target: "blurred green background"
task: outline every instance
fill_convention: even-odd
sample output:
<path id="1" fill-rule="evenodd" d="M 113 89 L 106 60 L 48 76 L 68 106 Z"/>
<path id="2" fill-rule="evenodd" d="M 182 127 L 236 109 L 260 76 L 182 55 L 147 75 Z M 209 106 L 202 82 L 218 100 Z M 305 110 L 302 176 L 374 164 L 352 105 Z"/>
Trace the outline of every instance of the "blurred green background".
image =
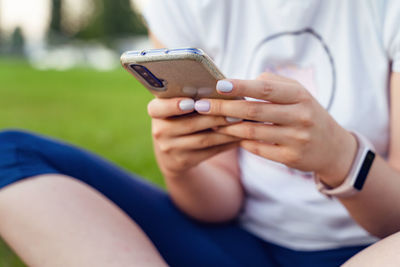
<path id="1" fill-rule="evenodd" d="M 138 174 L 158 184 L 163 186 L 161 174 L 158 169 L 153 155 L 150 131 L 150 120 L 146 113 L 146 105 L 153 96 L 122 68 L 113 71 L 101 72 L 89 69 L 78 68 L 60 72 L 51 70 L 43 71 L 34 69 L 25 61 L 20 60 L 2 59 L 0 63 L 0 129 L 7 129 L 12 128 L 25 129 L 58 138 L 88 149 L 114 162 L 120 166 Z M 4 244 L 0 240 L 0 266 L 23 266 Z"/>
<path id="2" fill-rule="evenodd" d="M 157 184 L 164 187 L 162 178 L 155 161 L 153 153 L 150 132 L 150 120 L 146 112 L 146 105 L 152 97 L 137 81 L 118 65 L 118 56 L 122 51 L 149 45 L 145 38 L 146 31 L 140 16 L 128 0 L 81 0 L 91 7 L 90 12 L 86 12 L 78 26 L 67 20 L 66 0 L 48 0 L 49 8 L 49 17 L 46 29 L 46 35 L 39 45 L 31 42 L 25 37 L 30 35 L 21 24 L 11 31 L 4 31 L 5 25 L 0 25 L 0 130 L 9 129 L 24 129 L 64 140 L 94 152 L 130 171 L 140 175 Z M 25 266 L 0 238 L 0 267 Z M 0 18 L 6 11 L 2 8 L 7 0 L 0 0 Z"/>

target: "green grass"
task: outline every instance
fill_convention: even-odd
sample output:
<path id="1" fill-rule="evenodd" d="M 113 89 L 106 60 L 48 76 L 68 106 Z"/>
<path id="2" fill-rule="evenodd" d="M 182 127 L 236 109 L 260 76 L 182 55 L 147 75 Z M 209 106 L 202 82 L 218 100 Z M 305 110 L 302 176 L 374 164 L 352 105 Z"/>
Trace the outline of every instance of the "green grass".
<path id="1" fill-rule="evenodd" d="M 42 71 L 31 68 L 26 62 L 6 59 L 1 59 L 0 64 L 0 130 L 13 128 L 24 129 L 59 138 L 90 150 L 114 162 L 120 166 L 138 174 L 153 182 L 163 186 L 162 177 L 157 167 L 153 154 L 150 132 L 150 120 L 146 112 L 146 105 L 152 97 L 137 81 L 122 69 L 108 72 L 98 72 L 88 69 L 76 69 L 62 72 L 54 71 Z M 0 239 L 0 267 L 19 266 L 24 266 Z"/>

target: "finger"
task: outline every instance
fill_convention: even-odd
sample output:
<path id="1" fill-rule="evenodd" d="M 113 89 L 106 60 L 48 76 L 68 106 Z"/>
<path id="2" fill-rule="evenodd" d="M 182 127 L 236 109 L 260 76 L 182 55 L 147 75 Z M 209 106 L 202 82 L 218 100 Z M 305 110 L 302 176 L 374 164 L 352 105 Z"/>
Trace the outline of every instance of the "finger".
<path id="1" fill-rule="evenodd" d="M 289 167 L 293 168 L 297 168 L 303 157 L 303 155 L 298 153 L 298 151 L 292 149 L 288 146 L 273 145 L 256 141 L 248 140 L 240 141 L 240 146 L 245 149 L 255 154 L 273 161 L 279 162 Z"/>
<path id="2" fill-rule="evenodd" d="M 234 143 L 230 143 L 217 146 L 209 148 L 198 150 L 191 152 L 191 156 L 193 156 L 197 162 L 201 162 L 210 158 L 222 152 L 237 148 L 238 146 L 238 142 L 232 142 Z"/>
<path id="3" fill-rule="evenodd" d="M 239 138 L 218 133 L 209 131 L 211 132 L 206 132 L 190 135 L 185 136 L 178 138 L 168 140 L 168 142 L 164 142 L 159 144 L 160 150 L 167 153 L 173 150 L 195 150 L 204 149 L 221 145 L 238 141 Z"/>
<path id="4" fill-rule="evenodd" d="M 191 134 L 220 126 L 223 126 L 235 123 L 235 121 L 228 120 L 222 116 L 205 116 L 197 114 L 193 114 L 186 117 L 179 117 L 167 119 L 153 119 L 153 132 L 154 132 L 161 136 L 162 135 L 173 137 L 174 136 L 179 136 Z"/>
<path id="5" fill-rule="evenodd" d="M 271 72 L 263 72 L 255 79 L 260 80 L 274 80 L 286 83 L 297 83 L 297 81 L 293 79 L 282 76 Z"/>
<path id="6" fill-rule="evenodd" d="M 287 137 L 287 129 L 280 126 L 264 124 L 248 122 L 243 122 L 241 123 L 227 126 L 219 127 L 216 131 L 223 134 L 234 136 L 241 139 L 253 140 L 257 140 L 265 142 L 271 144 L 286 144 L 288 139 Z"/>
<path id="7" fill-rule="evenodd" d="M 282 105 L 270 103 L 241 100 L 232 100 L 210 99 L 203 99 L 195 102 L 195 109 L 198 113 L 217 116 L 221 116 L 239 118 L 254 121 L 275 123 L 276 124 L 291 124 L 296 122 L 296 115 L 292 111 L 294 105 Z"/>
<path id="8" fill-rule="evenodd" d="M 279 162 L 283 158 L 281 157 L 282 151 L 282 146 L 264 143 L 256 141 L 250 140 L 242 140 L 240 143 L 240 147 L 241 147 L 250 152 L 259 156 L 266 158 L 270 160 Z"/>
<path id="9" fill-rule="evenodd" d="M 194 100 L 189 98 L 174 98 L 166 99 L 156 98 L 149 102 L 148 107 L 148 114 L 153 118 L 166 118 L 179 115 L 186 114 L 190 113 L 194 111 Z"/>
<path id="10" fill-rule="evenodd" d="M 279 80 L 271 79 L 249 80 L 230 79 L 228 80 L 222 80 L 218 81 L 217 86 L 217 91 L 221 94 L 226 94 L 231 96 L 246 97 L 250 97 L 258 99 L 264 100 L 275 103 L 284 104 L 294 104 L 302 101 L 307 94 L 307 91 L 300 85 L 296 83 L 292 83 L 284 82 Z"/>

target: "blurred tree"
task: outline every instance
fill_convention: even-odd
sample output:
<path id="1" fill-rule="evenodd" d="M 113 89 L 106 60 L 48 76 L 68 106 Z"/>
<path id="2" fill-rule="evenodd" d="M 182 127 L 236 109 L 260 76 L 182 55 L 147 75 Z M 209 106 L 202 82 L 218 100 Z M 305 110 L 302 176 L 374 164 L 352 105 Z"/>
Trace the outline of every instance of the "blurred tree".
<path id="1" fill-rule="evenodd" d="M 52 14 L 50 24 L 50 31 L 60 33 L 62 32 L 61 20 L 62 14 L 62 0 L 52 0 Z"/>
<path id="2" fill-rule="evenodd" d="M 132 8 L 129 0 L 94 0 L 95 8 L 95 13 L 89 23 L 80 31 L 76 35 L 77 38 L 86 40 L 97 39 L 108 44 L 115 38 L 124 37 L 146 33 L 146 29 L 140 16 Z"/>
<path id="3" fill-rule="evenodd" d="M 3 45 L 4 45 L 3 34 L 1 24 L 0 26 L 0 53 L 2 53 L 4 48 Z M 0 0 L 0 7 L 2 3 L 1 3 L 2 1 Z M 0 13 L 1 15 L 1 11 L 0 9 Z M 1 22 L 1 18 L 0 16 L 0 20 Z"/>
<path id="4" fill-rule="evenodd" d="M 48 33 L 48 41 L 51 43 L 63 43 L 68 36 L 67 35 L 63 27 L 62 23 L 63 15 L 62 17 L 63 0 L 52 0 L 51 13 L 51 18 Z"/>
<path id="5" fill-rule="evenodd" d="M 24 53 L 24 48 L 25 42 L 21 27 L 17 26 L 19 27 L 16 27 L 11 36 L 11 53 L 18 55 L 23 55 Z"/>

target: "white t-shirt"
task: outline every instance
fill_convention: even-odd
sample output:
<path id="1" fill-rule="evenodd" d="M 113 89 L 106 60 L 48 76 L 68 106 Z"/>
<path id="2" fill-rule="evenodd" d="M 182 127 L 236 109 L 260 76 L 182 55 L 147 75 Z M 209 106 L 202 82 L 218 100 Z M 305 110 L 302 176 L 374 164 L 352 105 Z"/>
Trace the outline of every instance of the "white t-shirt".
<path id="1" fill-rule="evenodd" d="M 225 75 L 231 78 L 254 78 L 264 71 L 271 71 L 297 80 L 302 83 L 343 127 L 361 133 L 375 145 L 378 153 L 385 157 L 388 151 L 389 126 L 388 79 L 390 71 L 400 72 L 400 0 L 341 0 L 329 1 L 307 0 L 298 1 L 288 0 L 151 0 L 144 9 L 144 15 L 152 32 L 168 47 L 199 47 L 211 56 Z M 316 250 L 371 243 L 377 241 L 355 222 L 338 200 L 328 198 L 319 193 L 309 175 L 242 150 L 239 157 L 241 177 L 247 196 L 240 220 L 244 228 L 262 238 L 279 245 L 298 250 Z"/>

